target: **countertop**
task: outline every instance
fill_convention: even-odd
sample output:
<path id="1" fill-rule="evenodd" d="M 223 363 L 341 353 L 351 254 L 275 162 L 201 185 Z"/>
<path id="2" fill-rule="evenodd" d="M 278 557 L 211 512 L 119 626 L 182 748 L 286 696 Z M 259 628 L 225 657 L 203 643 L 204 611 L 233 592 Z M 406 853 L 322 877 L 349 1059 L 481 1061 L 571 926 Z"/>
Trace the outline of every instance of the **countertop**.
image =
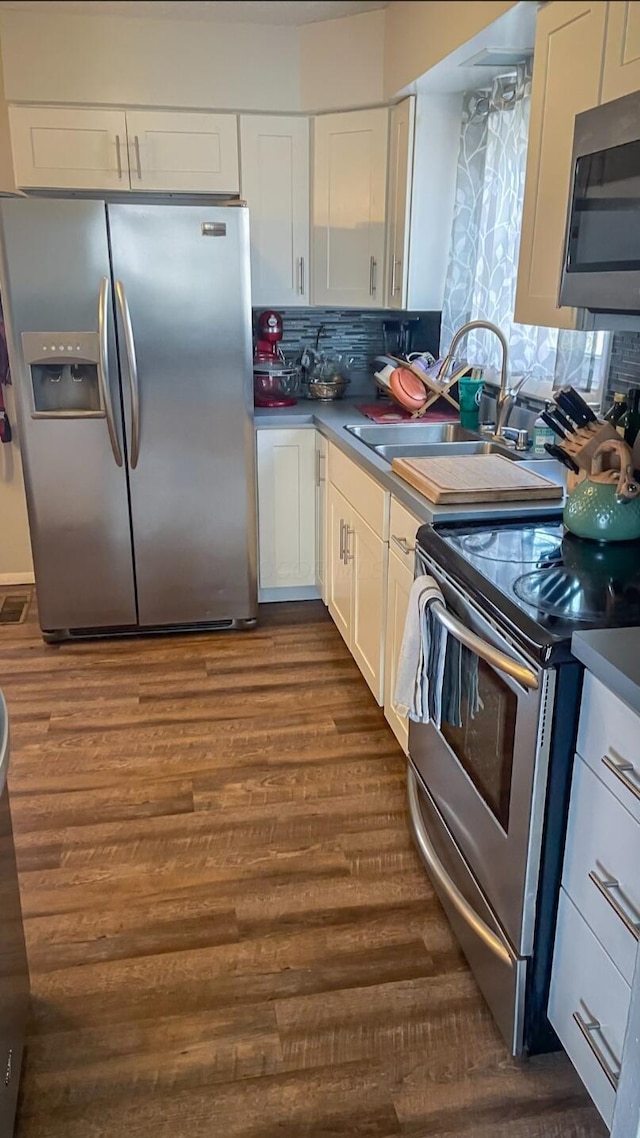
<path id="1" fill-rule="evenodd" d="M 302 401 L 290 408 L 255 408 L 254 413 L 255 428 L 267 428 L 308 427 L 317 429 L 387 489 L 424 523 L 493 519 L 521 519 L 530 515 L 541 517 L 557 517 L 562 507 L 562 501 L 548 502 L 513 502 L 477 505 L 437 505 L 430 502 L 392 472 L 390 464 L 345 429 L 346 425 L 374 425 L 356 407 L 358 401 L 344 400 L 330 403 Z M 532 459 L 521 463 L 525 467 L 565 487 L 565 469 L 553 459 Z M 407 433 L 411 432 L 411 426 L 407 424 Z"/>
<path id="2" fill-rule="evenodd" d="M 572 640 L 572 652 L 595 677 L 640 715 L 640 627 L 590 630 L 574 633 Z"/>

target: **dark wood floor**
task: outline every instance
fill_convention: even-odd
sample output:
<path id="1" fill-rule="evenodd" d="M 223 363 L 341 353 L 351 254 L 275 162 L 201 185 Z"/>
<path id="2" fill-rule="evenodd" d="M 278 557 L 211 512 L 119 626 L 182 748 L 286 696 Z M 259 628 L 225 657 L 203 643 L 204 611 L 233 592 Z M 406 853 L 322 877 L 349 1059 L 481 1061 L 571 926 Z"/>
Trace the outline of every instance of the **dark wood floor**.
<path id="1" fill-rule="evenodd" d="M 0 681 L 9 702 L 13 749 L 10 782 L 33 991 L 33 1014 L 19 1110 L 18 1138 L 389 1138 L 398 1134 L 434 1138 L 603 1138 L 604 1128 L 565 1058 L 559 1054 L 520 1065 L 508 1058 L 407 835 L 403 756 L 324 608 L 315 604 L 266 607 L 256 632 L 79 644 L 51 648 L 40 641 L 33 610 L 24 625 L 0 628 Z"/>

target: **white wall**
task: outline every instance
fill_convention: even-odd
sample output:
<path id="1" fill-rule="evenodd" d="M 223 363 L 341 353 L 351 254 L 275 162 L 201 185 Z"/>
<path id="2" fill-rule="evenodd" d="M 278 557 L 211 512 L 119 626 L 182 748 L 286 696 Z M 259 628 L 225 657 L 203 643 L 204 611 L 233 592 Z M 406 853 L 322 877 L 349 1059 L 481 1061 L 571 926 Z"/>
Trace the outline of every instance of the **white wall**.
<path id="1" fill-rule="evenodd" d="M 12 387 L 3 389 L 13 431 L 13 443 L 0 445 L 0 585 L 33 581 L 33 571 L 20 452 L 17 440 L 16 419 Z"/>
<path id="2" fill-rule="evenodd" d="M 384 85 L 385 97 L 390 98 L 416 80 L 436 64 L 497 19 L 514 5 L 515 0 L 414 0 L 395 0 L 385 11 L 385 42 Z"/>
<path id="3" fill-rule="evenodd" d="M 377 10 L 350 17 L 306 25 L 300 27 L 300 63 L 301 107 L 306 111 L 349 109 L 383 102 L 383 83 L 385 10 Z"/>
<path id="4" fill-rule="evenodd" d="M 294 27 L 135 18 L 84 14 L 8 10 L 0 12 L 0 36 L 5 77 L 5 92 L 8 102 L 82 103 L 275 112 L 317 111 L 367 106 L 383 100 L 384 11 L 374 11 L 347 18 Z"/>
<path id="5" fill-rule="evenodd" d="M 239 23 L 234 24 L 105 16 L 7 10 L 0 13 L 0 34 L 5 77 L 5 91 L 8 101 L 122 104 L 219 109 L 293 111 L 300 110 L 299 41 L 298 29 Z"/>

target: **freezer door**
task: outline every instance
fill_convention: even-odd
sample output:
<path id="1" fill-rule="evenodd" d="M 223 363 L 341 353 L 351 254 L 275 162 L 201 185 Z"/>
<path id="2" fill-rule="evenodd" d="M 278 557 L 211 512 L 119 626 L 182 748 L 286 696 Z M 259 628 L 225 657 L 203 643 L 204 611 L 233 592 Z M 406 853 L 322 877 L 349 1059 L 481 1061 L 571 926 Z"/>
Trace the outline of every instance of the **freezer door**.
<path id="1" fill-rule="evenodd" d="M 2 299 L 8 328 L 11 369 L 16 392 L 40 620 L 43 630 L 53 632 L 85 628 L 135 625 L 137 619 L 127 487 L 105 206 L 99 201 L 7 199 L 0 204 L 0 220 L 3 268 Z M 97 361 L 82 368 L 59 364 L 77 351 Z M 46 362 L 33 368 L 25 360 L 39 357 Z"/>
<path id="2" fill-rule="evenodd" d="M 118 330 L 129 453 L 131 506 L 140 626 L 155 626 L 254 619 L 256 611 L 254 442 L 253 434 L 248 222 L 246 209 L 182 205 L 109 205 L 108 210 L 115 290 L 118 301 Z"/>

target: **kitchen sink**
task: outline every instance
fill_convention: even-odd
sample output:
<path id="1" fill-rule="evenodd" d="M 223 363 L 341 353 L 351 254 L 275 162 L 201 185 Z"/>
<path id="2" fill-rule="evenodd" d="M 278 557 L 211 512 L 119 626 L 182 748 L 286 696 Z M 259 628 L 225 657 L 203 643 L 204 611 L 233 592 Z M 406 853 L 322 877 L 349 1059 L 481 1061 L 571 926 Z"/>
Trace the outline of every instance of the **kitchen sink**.
<path id="1" fill-rule="evenodd" d="M 365 444 L 375 449 L 378 445 L 411 444 L 448 444 L 458 442 L 470 442 L 477 441 L 477 435 L 463 428 L 459 422 L 446 423 L 442 422 L 434 423 L 415 422 L 396 425 L 389 424 L 369 425 L 348 425 L 344 428 Z"/>
<path id="2" fill-rule="evenodd" d="M 494 454 L 501 455 L 516 460 L 520 457 L 511 449 L 497 442 L 481 440 L 470 441 L 414 444 L 382 444 L 372 447 L 380 456 L 391 462 L 394 458 L 427 457 L 459 455 Z"/>
<path id="3" fill-rule="evenodd" d="M 478 437 L 476 433 L 466 430 L 458 422 L 450 423 L 421 423 L 396 425 L 347 425 L 345 429 L 390 463 L 395 458 L 459 455 L 494 454 L 502 455 L 516 461 L 526 457 L 526 453 L 518 454 L 512 449 L 499 442 Z"/>

